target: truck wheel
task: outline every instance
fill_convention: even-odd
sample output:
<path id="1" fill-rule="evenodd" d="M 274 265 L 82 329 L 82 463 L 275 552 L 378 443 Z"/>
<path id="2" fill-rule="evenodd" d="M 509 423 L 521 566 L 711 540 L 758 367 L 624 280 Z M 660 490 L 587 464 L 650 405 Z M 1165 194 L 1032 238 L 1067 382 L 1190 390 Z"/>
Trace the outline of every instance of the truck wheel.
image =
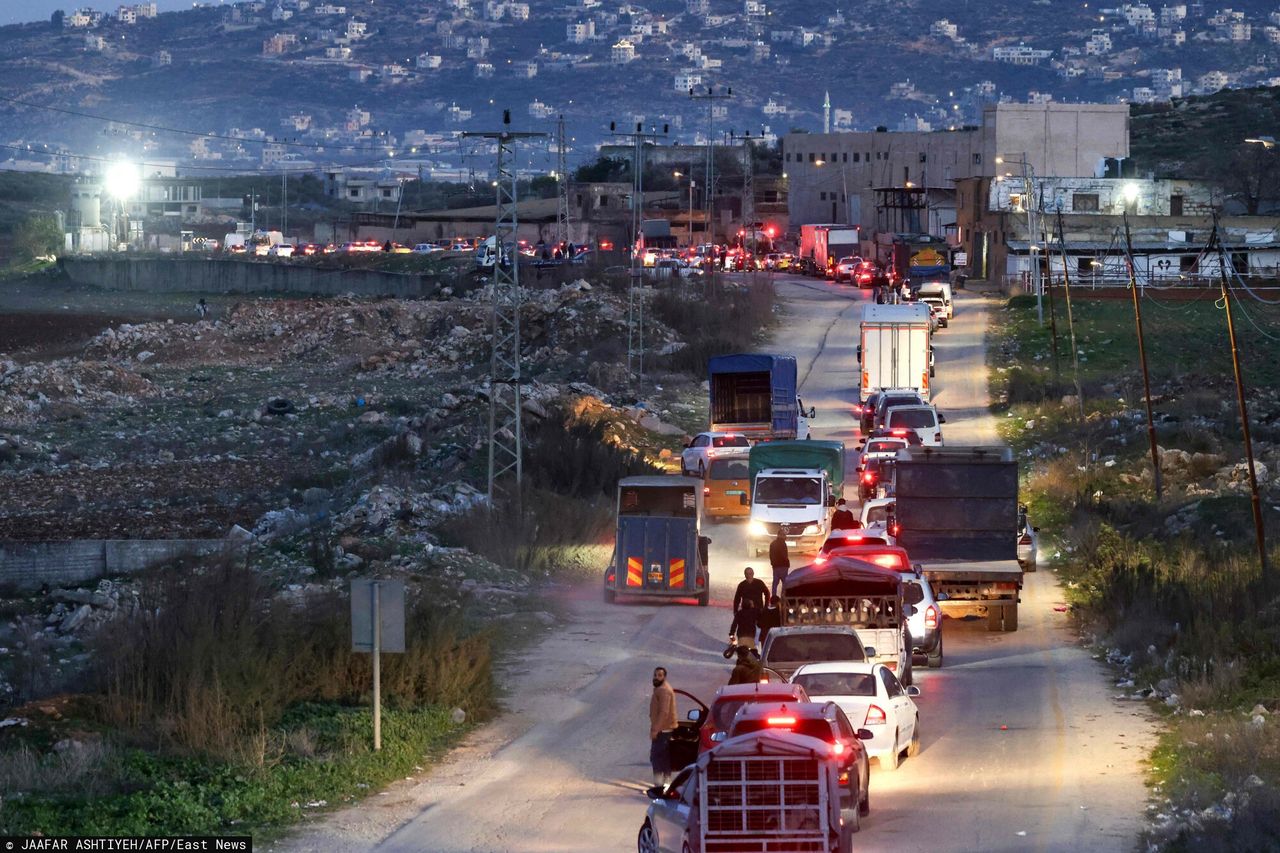
<path id="1" fill-rule="evenodd" d="M 1018 618 L 1017 603 L 1005 608 L 1004 619 L 1004 632 L 1013 632 L 1017 630 L 1018 626 Z"/>
<path id="2" fill-rule="evenodd" d="M 841 815 L 843 822 L 843 829 L 848 831 L 851 834 L 859 832 L 861 828 L 860 823 L 860 814 L 856 805 L 853 809 L 841 809 Z"/>
<path id="3" fill-rule="evenodd" d="M 906 664 L 901 682 L 904 686 L 911 686 L 914 680 L 913 669 L 913 656 L 908 655 Z"/>
<path id="4" fill-rule="evenodd" d="M 701 607 L 705 607 L 709 605 L 709 590 L 706 590 L 697 596 L 697 604 Z"/>
<path id="5" fill-rule="evenodd" d="M 611 604 L 615 602 L 616 592 L 611 588 L 606 587 L 603 591 L 603 599 L 606 604 Z"/>
<path id="6" fill-rule="evenodd" d="M 1001 631 L 1003 623 L 1003 607 L 992 605 L 988 607 L 988 631 Z"/>
<path id="7" fill-rule="evenodd" d="M 846 824 L 840 828 L 839 845 L 838 849 L 840 853 L 853 853 L 854 848 L 853 839 L 854 830 Z"/>
<path id="8" fill-rule="evenodd" d="M 943 640 L 940 635 L 935 651 L 927 655 L 927 664 L 928 668 L 941 668 L 943 664 Z"/>
<path id="9" fill-rule="evenodd" d="M 900 733 L 895 731 L 893 743 L 889 756 L 881 759 L 880 763 L 882 769 L 893 771 L 898 769 L 900 761 L 900 753 L 898 745 L 898 737 Z"/>
<path id="10" fill-rule="evenodd" d="M 917 715 L 914 732 L 909 746 L 907 752 L 908 757 L 914 757 L 919 754 L 921 747 L 920 728 L 918 715 Z"/>

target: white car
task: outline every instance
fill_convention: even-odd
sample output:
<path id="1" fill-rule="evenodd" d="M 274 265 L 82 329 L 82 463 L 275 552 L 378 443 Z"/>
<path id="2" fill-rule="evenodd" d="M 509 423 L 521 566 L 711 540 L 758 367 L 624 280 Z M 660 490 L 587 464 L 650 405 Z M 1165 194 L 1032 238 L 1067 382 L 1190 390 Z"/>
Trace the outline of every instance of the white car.
<path id="1" fill-rule="evenodd" d="M 445 250 L 441 247 L 431 243 L 421 243 L 414 246 L 412 250 L 413 253 L 422 254 L 430 254 L 444 251 Z"/>
<path id="2" fill-rule="evenodd" d="M 928 305 L 936 322 L 940 327 L 945 328 L 949 326 L 949 318 L 947 312 L 946 306 L 941 296 L 923 296 L 918 300 L 923 304 Z"/>
<path id="3" fill-rule="evenodd" d="M 945 423 L 945 417 L 930 405 L 894 406 L 886 410 L 884 427 L 888 429 L 910 429 L 916 432 L 923 447 L 939 446 L 943 444 L 941 425 Z"/>
<path id="4" fill-rule="evenodd" d="M 274 244 L 268 249 L 267 256 L 278 257 L 291 257 L 294 253 L 294 246 L 290 244 Z"/>
<path id="5" fill-rule="evenodd" d="M 835 282 L 847 281 L 853 284 L 855 272 L 862 263 L 862 258 L 854 256 L 840 258 L 835 266 L 834 279 Z"/>
<path id="6" fill-rule="evenodd" d="M 678 772 L 667 787 L 663 790 L 656 786 L 646 790 L 650 802 L 645 821 L 637 835 L 637 853 L 681 853 L 689 850 L 687 826 L 698 784 L 695 766 L 690 766 Z"/>
<path id="7" fill-rule="evenodd" d="M 894 515 L 896 508 L 896 497 L 870 499 L 862 504 L 861 518 L 862 526 L 868 535 L 882 535 L 891 536 L 893 532 L 890 528 L 890 517 Z"/>
<path id="8" fill-rule="evenodd" d="M 906 449 L 909 445 L 908 440 L 904 438 L 871 438 L 863 447 L 859 464 L 859 470 L 868 460 L 877 459 L 895 459 L 899 450 Z"/>
<path id="9" fill-rule="evenodd" d="M 1020 504 L 1018 520 L 1017 560 L 1025 572 L 1036 572 L 1038 561 L 1038 535 L 1039 528 L 1029 525 L 1027 507 Z"/>
<path id="10" fill-rule="evenodd" d="M 750 448 L 750 442 L 743 434 L 724 432 L 704 432 L 696 435 L 686 446 L 681 455 L 681 474 L 703 477 L 710 464 L 710 460 L 721 452 L 733 449 L 740 453 L 742 448 Z"/>
<path id="11" fill-rule="evenodd" d="M 866 728 L 874 734 L 872 739 L 862 741 L 869 757 L 876 759 L 882 769 L 897 770 L 903 750 L 910 756 L 916 756 L 920 750 L 919 712 L 912 698 L 921 695 L 918 686 L 904 687 L 888 668 L 880 664 L 840 661 L 803 664 L 793 673 L 790 682 L 803 686 L 813 702 L 834 702 L 843 710 L 854 728 Z"/>

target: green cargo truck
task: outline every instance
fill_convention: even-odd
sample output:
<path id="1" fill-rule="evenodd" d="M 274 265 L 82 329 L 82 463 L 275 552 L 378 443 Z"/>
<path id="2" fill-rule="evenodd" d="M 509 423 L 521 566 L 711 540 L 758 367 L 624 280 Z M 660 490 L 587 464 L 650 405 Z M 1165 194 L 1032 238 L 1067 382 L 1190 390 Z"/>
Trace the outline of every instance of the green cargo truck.
<path id="1" fill-rule="evenodd" d="M 749 459 L 749 472 L 751 487 L 751 509 L 748 527 L 748 555 L 754 557 L 765 551 L 780 527 L 784 530 L 789 549 L 803 553 L 817 552 L 828 535 L 830 519 L 836 499 L 843 497 L 845 473 L 845 447 L 841 441 L 804 440 L 760 443 L 751 448 Z"/>

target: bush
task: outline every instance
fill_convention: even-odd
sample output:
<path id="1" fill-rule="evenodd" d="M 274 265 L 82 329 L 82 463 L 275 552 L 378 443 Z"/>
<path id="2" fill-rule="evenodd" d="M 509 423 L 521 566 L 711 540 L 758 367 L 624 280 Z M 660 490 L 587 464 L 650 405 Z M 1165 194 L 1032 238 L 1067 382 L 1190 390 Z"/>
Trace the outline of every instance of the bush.
<path id="1" fill-rule="evenodd" d="M 21 223 L 15 231 L 13 238 L 13 248 L 18 257 L 24 260 L 32 260 L 38 257 L 57 253 L 63 246 L 64 238 L 55 218 L 44 216 L 32 216 Z"/>
<path id="2" fill-rule="evenodd" d="M 295 703 L 312 701 L 363 702 L 371 681 L 369 656 L 350 651 L 349 604 L 345 594 L 328 591 L 292 601 L 280 598 L 242 561 L 220 560 L 208 565 L 154 572 L 142 580 L 139 607 L 106 626 L 96 640 L 96 679 L 102 719 L 149 745 L 255 763 L 264 761 L 260 741 Z M 388 704 L 410 706 L 429 703 L 460 706 L 476 717 L 487 713 L 492 694 L 490 646 L 487 635 L 462 636 L 455 618 L 439 613 L 427 595 L 413 603 L 406 618 L 407 653 L 386 657 L 381 672 Z"/>
<path id="3" fill-rule="evenodd" d="M 773 283 L 766 279 L 743 285 L 730 283 L 717 276 L 707 276 L 702 283 L 684 283 L 660 290 L 652 304 L 652 311 L 657 318 L 677 332 L 688 345 L 662 360 L 669 369 L 704 377 L 709 357 L 747 350 L 770 329 L 775 319 L 776 292 Z"/>
<path id="4" fill-rule="evenodd" d="M 658 469 L 647 462 L 640 451 L 619 445 L 609 439 L 609 423 L 606 419 L 575 417 L 562 410 L 554 410 L 549 418 L 530 424 L 524 460 L 524 472 L 530 486 L 565 496 L 590 499 L 613 498 L 618 480 L 625 476 L 659 473 Z"/>

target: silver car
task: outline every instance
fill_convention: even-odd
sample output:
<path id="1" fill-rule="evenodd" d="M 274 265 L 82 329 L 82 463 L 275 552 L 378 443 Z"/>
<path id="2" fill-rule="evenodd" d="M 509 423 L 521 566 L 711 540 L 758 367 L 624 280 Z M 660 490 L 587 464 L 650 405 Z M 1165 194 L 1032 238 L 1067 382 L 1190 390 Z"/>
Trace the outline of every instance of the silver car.
<path id="1" fill-rule="evenodd" d="M 678 773 L 666 787 L 656 786 L 647 789 L 646 794 L 650 800 L 645 820 L 637 834 L 637 853 L 682 853 L 690 848 L 686 844 L 687 829 L 697 784 L 696 765 L 691 765 Z"/>

